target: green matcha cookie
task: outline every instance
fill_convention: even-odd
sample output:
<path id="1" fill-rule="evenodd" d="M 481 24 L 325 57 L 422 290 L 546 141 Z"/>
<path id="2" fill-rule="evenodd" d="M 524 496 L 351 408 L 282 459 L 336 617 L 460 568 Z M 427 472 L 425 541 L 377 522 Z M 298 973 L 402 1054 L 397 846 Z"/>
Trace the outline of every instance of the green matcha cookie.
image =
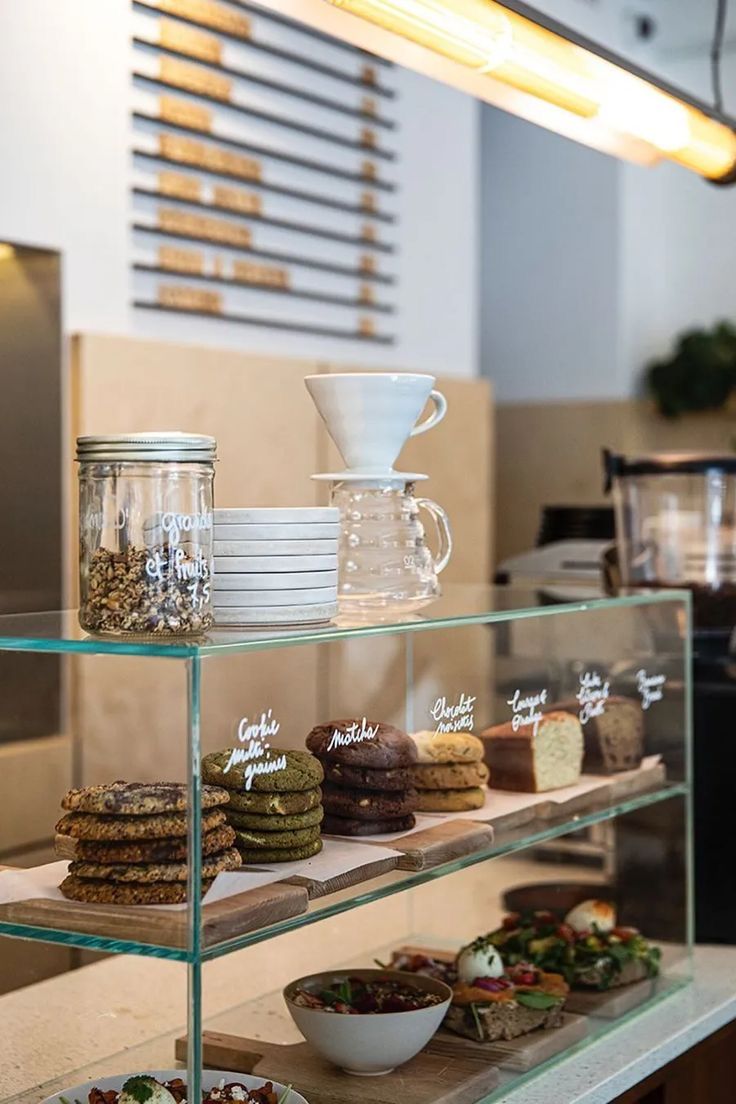
<path id="1" fill-rule="evenodd" d="M 282 815 L 271 814 L 245 813 L 234 810 L 227 812 L 228 821 L 235 828 L 239 830 L 246 829 L 266 833 L 270 835 L 294 829 L 304 829 L 319 825 L 325 813 L 320 805 L 313 809 L 306 812 Z"/>
<path id="2" fill-rule="evenodd" d="M 319 808 L 323 794 L 319 786 L 315 788 L 299 791 L 272 793 L 254 791 L 246 792 L 230 791 L 230 801 L 226 808 L 229 817 L 233 812 L 263 815 L 276 815 L 280 816 L 300 814 Z"/>
<path id="3" fill-rule="evenodd" d="M 265 848 L 269 850 L 292 849 L 312 844 L 320 838 L 320 829 L 318 825 L 312 827 L 281 832 L 277 831 L 264 832 L 235 829 L 236 838 L 234 846 L 241 849 Z"/>
<path id="4" fill-rule="evenodd" d="M 262 756 L 240 762 L 238 755 L 247 751 L 244 745 L 237 748 L 229 748 L 206 756 L 202 762 L 202 777 L 208 783 L 238 792 L 266 792 L 299 791 L 311 789 L 320 784 L 324 776 L 322 764 L 307 750 L 287 750 L 271 748 Z"/>
<path id="5" fill-rule="evenodd" d="M 278 849 L 240 848 L 241 857 L 243 862 L 255 865 L 304 860 L 317 855 L 322 849 L 322 839 L 318 838 L 310 844 L 306 844 L 300 847 Z"/>

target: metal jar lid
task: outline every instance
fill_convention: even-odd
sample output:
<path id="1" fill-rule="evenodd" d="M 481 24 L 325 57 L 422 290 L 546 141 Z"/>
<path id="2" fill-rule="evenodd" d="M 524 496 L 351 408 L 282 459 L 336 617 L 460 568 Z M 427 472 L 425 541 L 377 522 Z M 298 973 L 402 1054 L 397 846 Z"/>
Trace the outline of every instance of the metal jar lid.
<path id="1" fill-rule="evenodd" d="M 628 457 L 603 449 L 603 462 L 605 482 L 604 488 L 606 492 L 610 490 L 614 479 L 628 476 L 649 475 L 662 475 L 703 474 L 715 472 L 728 473 L 736 473 L 736 453 L 683 452 L 655 453 Z"/>
<path id="2" fill-rule="evenodd" d="M 78 461 L 119 462 L 129 461 L 140 462 L 165 461 L 180 462 L 214 462 L 216 458 L 216 439 L 210 436 L 169 431 L 91 436 L 77 437 L 77 457 Z"/>

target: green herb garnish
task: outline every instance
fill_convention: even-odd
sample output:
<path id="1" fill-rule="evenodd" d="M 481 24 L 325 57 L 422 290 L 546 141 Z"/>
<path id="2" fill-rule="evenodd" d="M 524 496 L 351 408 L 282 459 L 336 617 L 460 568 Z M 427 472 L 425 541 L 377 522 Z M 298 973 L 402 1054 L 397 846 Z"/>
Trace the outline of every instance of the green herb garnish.
<path id="1" fill-rule="evenodd" d="M 278 1098 L 277 1104 L 286 1104 L 287 1099 L 291 1094 L 293 1087 L 290 1083 L 285 1089 L 282 1095 Z"/>
<path id="2" fill-rule="evenodd" d="M 549 1010 L 560 1003 L 560 999 L 542 991 L 524 991 L 515 993 L 515 1000 L 520 1004 L 526 1007 L 537 1010 Z"/>
<path id="3" fill-rule="evenodd" d="M 392 968 L 390 964 L 386 964 L 382 962 L 378 959 L 374 957 L 374 962 L 378 967 L 382 969 L 387 970 Z"/>
<path id="4" fill-rule="evenodd" d="M 140 1104 L 144 1104 L 153 1097 L 155 1083 L 152 1078 L 145 1075 L 141 1075 L 129 1079 L 123 1086 L 122 1091 L 126 1093 Z"/>
<path id="5" fill-rule="evenodd" d="M 474 1021 L 479 1040 L 481 1043 L 484 1039 L 483 1027 L 480 1019 L 477 1007 L 475 1003 L 470 1003 L 469 1008 Z"/>

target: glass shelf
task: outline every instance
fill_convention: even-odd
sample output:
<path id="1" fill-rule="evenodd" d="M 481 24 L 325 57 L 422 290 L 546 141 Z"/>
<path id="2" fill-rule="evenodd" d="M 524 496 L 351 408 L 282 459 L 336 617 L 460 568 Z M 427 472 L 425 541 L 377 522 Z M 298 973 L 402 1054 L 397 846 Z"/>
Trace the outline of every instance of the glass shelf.
<path id="1" fill-rule="evenodd" d="M 67 929 L 63 930 L 24 923 L 13 923 L 0 919 L 0 934 L 98 951 L 147 956 L 184 962 L 209 961 L 325 919 L 444 877 L 492 859 L 543 844 L 569 834 L 663 802 L 688 798 L 688 785 L 683 782 L 662 784 L 651 790 L 613 803 L 605 803 L 591 794 L 586 811 L 553 819 L 548 816 L 532 820 L 515 829 L 500 832 L 491 845 L 468 855 L 419 871 L 395 870 L 344 890 L 311 900 L 306 912 L 211 944 L 194 953 L 183 947 L 166 946 L 146 938 L 146 909 L 136 909 L 136 919 L 140 924 L 141 937 L 135 940 L 113 938 Z M 370 857 L 370 849 L 366 844 L 354 843 L 364 851 L 366 862 Z"/>
<path id="2" fill-rule="evenodd" d="M 176 639 L 168 640 L 91 636 L 79 627 L 76 610 L 0 615 L 0 651 L 10 651 L 159 657 L 181 659 L 232 654 L 305 644 L 419 632 L 480 624 L 495 624 L 569 613 L 690 601 L 689 591 L 669 590 L 613 598 L 554 601 L 541 590 L 533 591 L 473 584 L 448 586 L 443 595 L 422 612 L 406 615 L 386 614 L 385 618 L 355 619 L 342 614 L 330 625 L 307 628 L 289 627 L 258 630 L 216 629 L 195 640 Z"/>

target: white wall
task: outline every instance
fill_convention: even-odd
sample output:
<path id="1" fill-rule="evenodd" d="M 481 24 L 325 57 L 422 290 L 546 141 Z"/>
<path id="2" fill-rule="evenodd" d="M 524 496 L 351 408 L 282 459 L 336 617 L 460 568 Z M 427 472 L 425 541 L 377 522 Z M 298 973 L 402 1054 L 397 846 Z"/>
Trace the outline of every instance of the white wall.
<path id="1" fill-rule="evenodd" d="M 130 37 L 134 18 L 129 0 L 33 0 L 3 5 L 3 35 L 0 41 L 0 95 L 3 105 L 2 134 L 5 156 L 0 182 L 0 239 L 60 249 L 64 266 L 64 320 L 66 331 L 122 333 L 287 355 L 326 356 L 348 363 L 403 366 L 467 376 L 477 370 L 477 300 L 476 227 L 478 179 L 478 105 L 471 99 L 410 72 L 397 71 L 400 160 L 396 170 L 401 190 L 391 202 L 400 218 L 399 252 L 390 267 L 398 274 L 396 330 L 400 339 L 391 347 L 273 332 L 218 321 L 132 310 L 133 280 L 128 266 L 135 250 L 128 226 L 135 210 L 128 189 L 133 171 L 129 154 L 132 132 L 129 114 L 132 102 Z"/>

